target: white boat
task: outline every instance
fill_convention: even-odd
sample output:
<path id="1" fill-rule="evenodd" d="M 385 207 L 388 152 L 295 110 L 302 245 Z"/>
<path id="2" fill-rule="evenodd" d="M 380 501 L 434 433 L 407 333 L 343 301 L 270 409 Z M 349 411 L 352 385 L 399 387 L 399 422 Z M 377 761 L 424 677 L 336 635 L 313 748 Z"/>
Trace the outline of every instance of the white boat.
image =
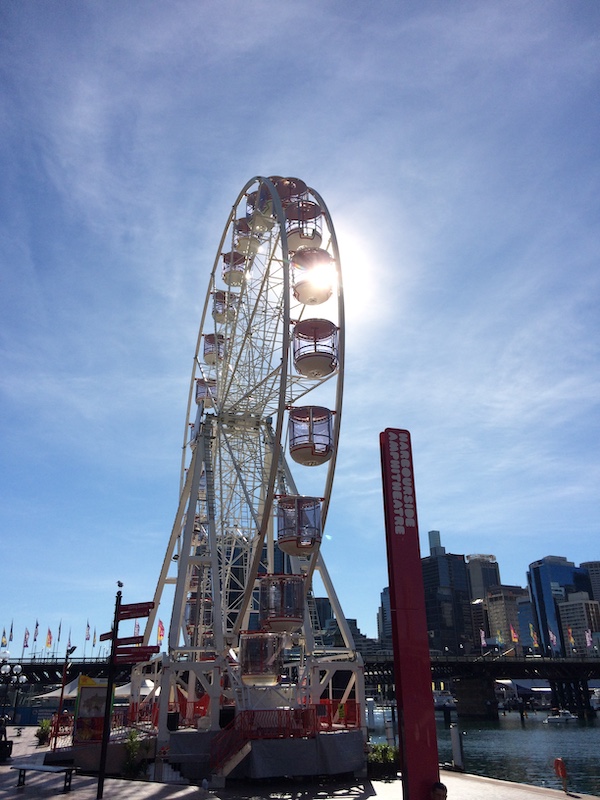
<path id="1" fill-rule="evenodd" d="M 448 690 L 433 690 L 434 708 L 437 710 L 446 709 L 452 709 L 456 707 L 456 701 L 453 695 Z"/>
<path id="2" fill-rule="evenodd" d="M 564 724 L 573 721 L 577 721 L 578 717 L 567 710 L 563 709 L 559 709 L 552 712 L 544 721 L 544 723 L 553 724 Z"/>

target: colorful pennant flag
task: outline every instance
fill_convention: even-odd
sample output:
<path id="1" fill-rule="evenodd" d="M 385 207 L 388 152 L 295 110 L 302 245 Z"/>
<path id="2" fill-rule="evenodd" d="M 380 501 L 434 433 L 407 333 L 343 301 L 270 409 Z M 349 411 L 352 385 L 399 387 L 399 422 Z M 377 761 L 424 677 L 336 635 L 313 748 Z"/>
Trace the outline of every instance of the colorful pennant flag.
<path id="1" fill-rule="evenodd" d="M 13 621 L 11 621 L 11 624 L 9 636 L 9 642 L 12 642 L 13 640 Z"/>
<path id="2" fill-rule="evenodd" d="M 37 640 L 39 629 L 39 623 L 37 619 L 36 618 L 36 623 L 34 631 L 34 636 L 33 638 L 34 644 Z"/>
<path id="3" fill-rule="evenodd" d="M 52 645 L 52 634 L 50 628 L 48 628 L 46 640 L 46 648 L 50 649 Z"/>
<path id="4" fill-rule="evenodd" d="M 163 622 L 159 618 L 158 625 L 157 638 L 157 642 L 159 645 L 162 644 L 164 637 L 165 629 L 164 631 L 164 626 Z"/>
<path id="5" fill-rule="evenodd" d="M 529 623 L 529 629 L 531 638 L 533 645 L 534 649 L 538 647 L 538 641 L 537 634 L 534 628 L 533 627 L 532 623 Z"/>
<path id="6" fill-rule="evenodd" d="M 28 629 L 26 627 L 24 635 L 23 648 L 24 649 L 29 647 L 28 641 L 29 643 L 29 638 L 30 634 Z"/>
<path id="7" fill-rule="evenodd" d="M 513 625 L 511 624 L 510 623 L 511 642 L 516 643 L 518 643 L 519 639 L 518 635 Z"/>
<path id="8" fill-rule="evenodd" d="M 4 648 L 7 647 L 8 643 L 6 636 L 6 632 L 4 627 L 2 637 L 0 642 L 0 646 Z"/>
<path id="9" fill-rule="evenodd" d="M 89 641 L 90 639 L 90 630 L 89 619 L 87 622 L 86 629 L 86 633 L 85 637 L 86 641 Z"/>

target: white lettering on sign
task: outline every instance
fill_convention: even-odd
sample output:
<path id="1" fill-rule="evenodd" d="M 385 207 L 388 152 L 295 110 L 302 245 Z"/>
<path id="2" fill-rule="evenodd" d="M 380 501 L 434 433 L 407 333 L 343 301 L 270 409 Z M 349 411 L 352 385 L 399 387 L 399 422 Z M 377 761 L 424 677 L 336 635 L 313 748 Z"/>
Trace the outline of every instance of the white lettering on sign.
<path id="1" fill-rule="evenodd" d="M 391 480 L 391 495 L 393 514 L 393 524 L 394 534 L 404 535 L 408 527 L 416 527 L 416 518 L 415 497 L 409 438 L 407 433 L 390 431 L 387 433 L 389 457 L 389 473 Z"/>

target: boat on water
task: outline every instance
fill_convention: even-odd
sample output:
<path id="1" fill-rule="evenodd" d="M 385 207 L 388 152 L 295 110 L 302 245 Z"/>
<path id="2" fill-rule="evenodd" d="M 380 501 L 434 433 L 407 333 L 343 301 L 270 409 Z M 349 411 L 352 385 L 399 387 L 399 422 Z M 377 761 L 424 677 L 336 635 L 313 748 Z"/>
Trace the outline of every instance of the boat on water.
<path id="1" fill-rule="evenodd" d="M 433 690 L 434 707 L 436 710 L 447 709 L 452 709 L 456 707 L 456 700 L 450 691 L 444 690 Z"/>
<path id="2" fill-rule="evenodd" d="M 569 711 L 565 709 L 554 709 L 548 716 L 544 721 L 544 723 L 551 724 L 564 724 L 573 721 L 577 721 L 578 717 Z"/>

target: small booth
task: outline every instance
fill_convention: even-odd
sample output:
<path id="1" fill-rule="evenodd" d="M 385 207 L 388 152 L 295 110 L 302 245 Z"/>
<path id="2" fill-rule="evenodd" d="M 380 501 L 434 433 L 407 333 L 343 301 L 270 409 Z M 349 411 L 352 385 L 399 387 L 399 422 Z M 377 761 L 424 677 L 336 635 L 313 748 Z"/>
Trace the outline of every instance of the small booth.
<path id="1" fill-rule="evenodd" d="M 283 634 L 272 632 L 264 632 L 245 632 L 240 635 L 240 647 L 239 654 L 241 679 L 243 684 L 249 686 L 274 686 L 280 683 L 283 670 Z"/>
<path id="2" fill-rule="evenodd" d="M 322 211 L 319 205 L 313 201 L 301 199 L 290 203 L 285 209 L 288 246 L 290 251 L 295 251 L 301 248 L 320 248 L 322 241 L 322 228 L 321 219 Z"/>
<path id="3" fill-rule="evenodd" d="M 263 184 L 259 189 L 249 194 L 247 198 L 247 215 L 250 225 L 251 231 L 257 234 L 267 233 L 272 229 L 275 223 L 275 219 L 273 215 L 273 202 L 270 193 Z"/>
<path id="4" fill-rule="evenodd" d="M 244 217 L 236 220 L 235 224 L 236 236 L 234 250 L 239 253 L 245 255 L 254 255 L 257 253 L 261 243 L 259 238 L 253 231 L 250 223 L 248 219 Z"/>
<path id="5" fill-rule="evenodd" d="M 338 343 L 339 333 L 337 326 L 330 321 L 321 319 L 307 319 L 299 322 L 295 325 L 293 333 L 293 356 L 295 369 L 302 375 L 313 378 L 321 378 L 331 374 L 337 370 L 339 364 L 338 357 L 339 347 Z"/>
<path id="6" fill-rule="evenodd" d="M 304 609 L 304 584 L 305 580 L 303 575 L 282 574 L 280 575 L 262 575 L 259 579 L 259 618 L 261 629 L 271 631 L 291 633 L 298 630 L 303 625 Z"/>
<path id="7" fill-rule="evenodd" d="M 307 466 L 315 466 L 327 462 L 333 454 L 333 415 L 332 411 L 324 407 L 317 406 L 294 407 L 289 410 L 289 420 L 288 427 L 290 455 L 297 463 Z"/>
<path id="8" fill-rule="evenodd" d="M 204 359 L 205 363 L 212 365 L 216 364 L 218 360 L 223 360 L 225 353 L 225 337 L 221 334 L 206 334 L 204 338 Z"/>
<path id="9" fill-rule="evenodd" d="M 318 305 L 328 300 L 332 296 L 335 277 L 335 266 L 332 258 L 327 251 L 316 248 L 308 248 L 297 251 L 291 260 L 292 268 L 293 292 L 297 300 L 306 305 Z"/>
<path id="10" fill-rule="evenodd" d="M 277 542 L 280 550 L 291 555 L 309 554 L 318 550 L 322 537 L 321 510 L 321 498 L 288 495 L 279 498 L 277 509 Z"/>
<path id="11" fill-rule="evenodd" d="M 196 381 L 195 400 L 198 405 L 204 404 L 205 407 L 214 407 L 217 395 L 216 384 L 216 379 L 197 378 Z"/>
<path id="12" fill-rule="evenodd" d="M 304 197 L 307 194 L 308 188 L 305 182 L 298 178 L 288 177 L 272 176 L 271 179 L 276 188 L 281 201 L 284 208 L 286 208 L 299 199 Z"/>
<path id="13" fill-rule="evenodd" d="M 223 261 L 222 276 L 224 282 L 229 286 L 239 286 L 243 283 L 246 266 L 246 262 L 245 255 L 239 252 L 232 251 L 222 254 Z"/>
<path id="14" fill-rule="evenodd" d="M 218 290 L 213 293 L 213 306 L 212 315 L 214 320 L 218 323 L 223 323 L 234 320 L 236 315 L 237 307 L 239 296 L 223 290 Z M 242 265 L 246 261 L 242 259 Z M 244 271 L 242 268 L 242 277 Z M 238 256 L 241 254 L 233 254 Z"/>

